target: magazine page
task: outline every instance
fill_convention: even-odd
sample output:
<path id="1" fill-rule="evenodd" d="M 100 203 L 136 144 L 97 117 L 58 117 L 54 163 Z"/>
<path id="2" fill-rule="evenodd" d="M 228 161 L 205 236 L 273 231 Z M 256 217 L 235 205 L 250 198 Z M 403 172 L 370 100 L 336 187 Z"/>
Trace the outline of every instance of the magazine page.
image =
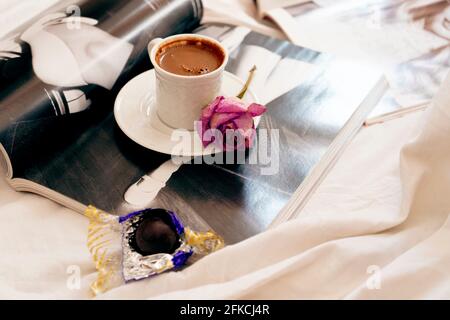
<path id="1" fill-rule="evenodd" d="M 330 1 L 316 0 L 305 4 L 299 3 L 289 6 L 274 6 L 265 13 L 268 18 L 274 20 L 294 43 L 320 51 L 330 53 L 342 58 L 365 61 L 375 64 L 385 71 L 391 88 L 370 117 L 378 116 L 411 107 L 427 104 L 436 92 L 450 68 L 449 62 L 450 48 L 450 27 L 448 23 L 450 16 L 450 3 L 445 0 L 431 0 L 427 1 L 415 0 L 378 1 L 370 0 L 359 1 L 349 0 Z M 334 37 L 328 37 L 331 31 Z"/>
<path id="2" fill-rule="evenodd" d="M 335 61 L 326 55 L 238 28 L 237 38 L 235 28 L 222 25 L 204 25 L 197 32 L 208 35 L 230 45 L 230 56 L 226 71 L 245 80 L 252 65 L 257 64 L 257 70 L 250 91 L 258 93 L 258 101 L 267 105 L 267 111 L 261 119 L 258 129 L 258 148 L 251 149 L 239 163 L 237 158 L 230 164 L 226 158 L 230 153 L 219 153 L 209 158 L 195 157 L 178 167 L 173 167 L 171 156 L 142 146 L 129 138 L 118 125 L 114 114 L 110 113 L 96 125 L 83 128 L 82 132 L 76 132 L 83 118 L 70 117 L 75 125 L 67 127 L 64 138 L 70 138 L 72 142 L 69 146 L 63 146 L 46 159 L 35 161 L 22 172 L 22 177 L 56 191 L 85 205 L 91 204 L 110 213 L 121 215 L 146 207 L 163 208 L 176 212 L 186 224 L 197 230 L 213 229 L 223 237 L 227 243 L 235 243 L 265 230 L 287 202 L 293 193 L 320 160 L 341 130 L 379 80 L 379 72 Z M 138 189 L 143 188 L 141 195 L 142 202 L 126 201 L 126 194 L 132 186 L 144 176 L 165 176 L 160 180 L 156 179 L 156 193 L 152 191 L 155 186 L 138 183 Z M 150 86 L 136 92 L 144 98 L 136 104 L 146 108 L 145 97 L 152 94 Z M 240 88 L 239 84 L 233 94 L 237 94 Z M 169 173 L 161 169 L 169 166 Z M 148 121 L 143 113 L 143 122 Z"/>
<path id="3" fill-rule="evenodd" d="M 146 51 L 147 44 L 151 39 L 189 31 L 198 26 L 202 13 L 201 2 L 196 0 L 115 0 L 62 1 L 33 20 L 0 41 L 0 142 L 10 158 L 15 177 L 23 177 L 25 171 L 30 170 L 34 161 L 48 162 L 54 159 L 54 154 L 67 147 L 83 134 L 85 129 L 96 125 L 112 111 L 114 97 L 126 81 L 150 67 Z"/>

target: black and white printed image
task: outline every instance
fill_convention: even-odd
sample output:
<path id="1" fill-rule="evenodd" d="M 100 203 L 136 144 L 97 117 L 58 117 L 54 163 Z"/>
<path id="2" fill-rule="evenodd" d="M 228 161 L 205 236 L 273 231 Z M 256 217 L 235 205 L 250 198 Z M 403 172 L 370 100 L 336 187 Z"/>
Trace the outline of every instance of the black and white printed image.
<path id="1" fill-rule="evenodd" d="M 91 104 L 90 92 L 97 90 L 111 90 L 126 64 L 133 50 L 133 45 L 124 40 L 118 39 L 97 27 L 98 20 L 91 18 L 67 14 L 62 12 L 46 15 L 34 23 L 14 39 L 8 39 L 0 42 L 0 85 L 2 89 L 12 83 L 31 67 L 33 73 L 40 83 L 34 84 L 42 90 L 49 99 L 47 103 L 41 105 L 40 115 L 45 116 L 53 115 L 57 116 L 86 110 Z"/>

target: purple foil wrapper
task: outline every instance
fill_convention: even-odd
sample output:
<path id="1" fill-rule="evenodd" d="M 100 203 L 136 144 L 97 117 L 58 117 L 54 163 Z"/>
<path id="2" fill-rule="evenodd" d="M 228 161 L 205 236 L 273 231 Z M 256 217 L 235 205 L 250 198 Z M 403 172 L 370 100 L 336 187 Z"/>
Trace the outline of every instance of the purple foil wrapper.
<path id="1" fill-rule="evenodd" d="M 181 221 L 174 212 L 163 209 L 150 208 L 148 209 L 140 210 L 126 215 L 119 218 L 119 222 L 122 226 L 122 251 L 123 257 L 122 270 L 123 276 L 126 282 L 130 281 L 143 279 L 171 269 L 182 267 L 193 253 L 192 249 L 185 241 L 185 230 Z M 171 226 L 179 236 L 180 242 L 178 247 L 173 254 L 161 253 L 145 256 L 136 251 L 130 244 L 130 240 L 133 238 L 138 227 L 145 215 L 151 215 L 153 210 L 161 212 L 161 210 L 165 212 L 170 219 Z"/>
<path id="2" fill-rule="evenodd" d="M 174 268 L 179 268 L 186 264 L 187 261 L 193 253 L 193 251 L 191 250 L 189 251 L 179 251 L 175 253 L 172 259 L 172 262 L 174 266 Z"/>
<path id="3" fill-rule="evenodd" d="M 184 227 L 181 221 L 176 215 L 174 212 L 170 211 L 168 211 L 169 214 L 172 220 L 172 222 L 175 227 L 176 231 L 181 238 L 182 233 L 183 235 L 184 233 Z"/>

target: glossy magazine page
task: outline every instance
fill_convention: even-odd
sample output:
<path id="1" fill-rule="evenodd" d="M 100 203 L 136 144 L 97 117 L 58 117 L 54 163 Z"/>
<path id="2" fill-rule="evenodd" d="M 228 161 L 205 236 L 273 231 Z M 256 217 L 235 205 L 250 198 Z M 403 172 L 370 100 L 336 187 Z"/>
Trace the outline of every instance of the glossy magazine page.
<path id="1" fill-rule="evenodd" d="M 37 160 L 47 162 L 55 157 L 53 153 L 70 146 L 88 128 L 96 125 L 112 111 L 114 98 L 120 88 L 131 78 L 150 67 L 146 51 L 147 44 L 153 38 L 191 31 L 199 24 L 202 14 L 202 2 L 195 0 L 83 0 L 79 1 L 62 1 L 0 41 L 0 140 L 11 161 L 15 177 L 23 177 Z M 77 129 L 72 130 L 73 124 Z"/>
<path id="2" fill-rule="evenodd" d="M 228 244 L 235 243 L 265 230 L 278 215 L 297 189 L 320 163 L 327 151 L 361 106 L 371 107 L 364 102 L 380 81 L 379 72 L 351 62 L 338 60 L 319 52 L 267 37 L 245 29 L 221 25 L 204 25 L 194 30 L 199 22 L 201 6 L 193 1 L 154 1 L 161 6 L 158 14 L 152 15 L 155 6 L 147 7 L 148 1 L 131 1 L 106 1 L 108 5 L 115 4 L 115 11 L 100 10 L 102 19 L 80 12 L 92 36 L 102 38 L 101 43 L 112 43 L 113 50 L 98 50 L 106 54 L 104 64 L 89 63 L 96 71 L 89 69 L 67 76 L 80 62 L 70 66 L 70 60 L 58 65 L 64 54 L 60 52 L 47 63 L 58 66 L 52 74 L 35 72 L 33 48 L 28 42 L 24 47 L 31 48 L 32 61 L 28 60 L 28 79 L 15 78 L 3 84 L 0 117 L 3 121 L 2 142 L 11 159 L 14 174 L 12 182 L 17 189 L 37 192 L 68 206 L 66 199 L 72 199 L 81 206 L 91 204 L 110 213 L 121 215 L 147 207 L 160 207 L 176 212 L 186 225 L 196 230 L 214 229 Z M 171 164 L 171 155 L 154 151 L 134 142 L 119 126 L 113 111 L 115 96 L 132 77 L 145 78 L 151 73 L 140 74 L 151 67 L 146 48 L 148 41 L 155 37 L 191 31 L 218 39 L 229 51 L 228 78 L 239 82 L 232 94 L 236 95 L 253 65 L 258 66 L 250 90 L 267 109 L 258 126 L 258 147 L 248 151 L 242 161 L 230 163 L 224 160 L 224 153 L 218 153 L 212 164 L 199 156 L 178 167 Z M 64 44 L 78 35 L 58 29 L 45 19 L 38 22 L 35 34 L 49 37 L 46 41 L 64 38 Z M 143 99 L 131 106 L 143 112 L 140 121 L 146 121 L 147 98 L 152 95 L 150 81 L 135 94 Z M 139 204 L 125 200 L 132 186 L 141 198 Z M 163 179 L 150 186 L 144 183 L 149 176 Z M 47 85 L 56 80 L 66 81 L 64 86 Z M 47 22 L 52 28 L 51 36 L 47 34 Z M 45 94 L 25 95 L 35 90 Z M 83 35 L 79 38 L 89 42 L 89 38 Z M 362 121 L 351 126 L 357 129 Z M 71 49 L 78 53 L 79 45 Z M 12 113 L 16 104 L 19 111 Z M 44 60 L 50 54 L 45 50 Z M 26 186 L 25 181 L 35 183 Z"/>

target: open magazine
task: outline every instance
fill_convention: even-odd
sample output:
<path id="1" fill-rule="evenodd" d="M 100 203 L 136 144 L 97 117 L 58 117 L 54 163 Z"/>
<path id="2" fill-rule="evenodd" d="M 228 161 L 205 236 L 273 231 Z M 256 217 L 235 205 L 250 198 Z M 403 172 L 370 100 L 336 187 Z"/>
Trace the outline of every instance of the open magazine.
<path id="1" fill-rule="evenodd" d="M 332 165 L 346 144 L 357 131 L 386 88 L 386 82 L 377 70 L 261 35 L 243 28 L 216 24 L 200 25 L 203 4 L 197 0 L 132 0 L 100 1 L 85 0 L 60 2 L 0 42 L 0 141 L 8 181 L 15 190 L 37 193 L 82 213 L 89 203 L 111 214 L 121 215 L 146 207 L 160 207 L 176 212 L 186 224 L 197 230 L 212 229 L 222 236 L 228 244 L 240 241 L 293 217 L 297 209 L 302 206 Z M 207 164 L 195 158 L 171 172 L 157 194 L 142 205 L 130 204 L 124 197 L 129 188 L 146 176 L 161 172 L 172 156 L 147 149 L 135 143 L 122 132 L 115 120 L 113 111 L 115 96 L 130 79 L 151 68 L 146 47 L 152 38 L 194 32 L 216 38 L 228 48 L 231 55 L 226 70 L 244 80 L 253 64 L 258 67 L 251 89 L 268 110 L 261 120 L 258 130 L 265 130 L 269 147 L 262 162 L 238 164 Z M 259 150 L 249 149 L 248 159 Z"/>

